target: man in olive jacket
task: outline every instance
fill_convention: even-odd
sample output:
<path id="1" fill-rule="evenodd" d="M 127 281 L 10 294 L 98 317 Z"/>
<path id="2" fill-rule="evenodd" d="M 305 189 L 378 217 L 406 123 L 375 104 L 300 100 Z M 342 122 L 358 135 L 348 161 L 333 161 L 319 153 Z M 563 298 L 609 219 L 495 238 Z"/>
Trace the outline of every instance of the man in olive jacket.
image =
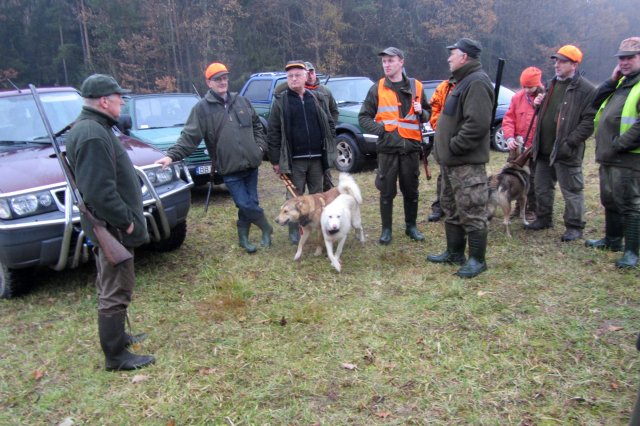
<path id="1" fill-rule="evenodd" d="M 537 96 L 533 104 L 540 107 L 536 131 L 533 141 L 532 157 L 536 164 L 535 172 L 536 220 L 524 227 L 530 230 L 539 230 L 551 227 L 556 181 L 559 185 L 565 202 L 564 223 L 566 229 L 560 241 L 571 241 L 581 238 L 585 223 L 583 219 L 584 207 L 584 182 L 582 167 L 586 139 L 592 134 L 595 109 L 591 106 L 595 92 L 595 87 L 577 72 L 579 64 L 582 60 L 583 54 L 575 45 L 564 45 L 553 55 L 555 76 L 547 85 L 545 93 Z"/>
<path id="2" fill-rule="evenodd" d="M 460 277 L 473 278 L 487 269 L 485 258 L 487 244 L 488 220 L 486 206 L 488 199 L 487 177 L 485 167 L 489 160 L 491 119 L 494 100 L 494 90 L 490 79 L 483 70 L 479 58 L 481 51 L 481 44 L 473 39 L 463 38 L 447 48 L 450 52 L 448 62 L 455 87 L 448 95 L 438 122 L 435 138 L 435 157 L 441 168 L 442 181 L 441 206 L 445 214 L 446 249 L 442 254 L 426 256 L 428 261 L 436 263 L 446 263 L 462 265 L 456 273 Z M 466 237 L 469 241 L 469 258 L 465 260 Z"/>
<path id="3" fill-rule="evenodd" d="M 270 161 L 276 174 L 289 174 L 293 184 L 302 195 L 307 187 L 309 194 L 321 192 L 323 188 L 323 177 L 326 170 L 334 166 L 336 156 L 335 133 L 335 124 L 329 113 L 328 100 L 322 92 L 306 89 L 307 71 L 304 61 L 294 60 L 288 62 L 285 67 L 287 74 L 287 87 L 275 95 L 270 112 L 267 137 Z M 292 244 L 297 244 L 300 238 L 297 224 L 289 223 L 289 238 Z"/>
<path id="4" fill-rule="evenodd" d="M 600 198 L 605 211 L 605 237 L 599 240 L 586 240 L 586 246 L 591 247 L 619 251 L 623 249 L 622 240 L 624 236 L 624 255 L 615 264 L 620 268 L 631 268 L 637 266 L 640 246 L 640 56 L 640 37 L 632 37 L 622 41 L 617 55 L 619 61 L 612 73 L 611 77 L 600 86 L 595 97 L 594 106 L 600 108 L 596 117 L 596 160 L 600 165 L 599 173 L 600 181 Z"/>
<path id="5" fill-rule="evenodd" d="M 205 95 L 193 108 L 176 144 L 167 150 L 166 156 L 156 162 L 166 167 L 173 161 L 181 160 L 193 153 L 203 138 L 215 169 L 221 174 L 238 209 L 237 228 L 240 246 L 248 253 L 254 253 L 258 250 L 249 240 L 249 232 L 252 222 L 262 230 L 261 246 L 268 248 L 271 244 L 271 235 L 273 230 L 266 218 L 260 205 L 257 191 L 258 169 L 262 162 L 263 154 L 267 149 L 262 126 L 256 113 L 249 101 L 243 97 L 228 91 L 228 68 L 223 64 L 215 62 L 208 66 L 205 72 L 206 82 L 210 89 Z"/>
<path id="6" fill-rule="evenodd" d="M 140 183 L 130 159 L 112 129 L 117 122 L 123 102 L 121 95 L 130 91 L 122 89 L 112 76 L 96 74 L 86 78 L 81 87 L 81 94 L 85 99 L 83 109 L 69 133 L 66 145 L 66 153 L 79 190 L 88 209 L 98 218 L 106 222 L 107 228 L 133 255 L 133 249 L 149 241 L 144 215 Z M 111 265 L 106 258 L 93 231 L 92 224 L 81 215 L 82 228 L 93 244 L 97 270 L 96 284 L 98 296 L 98 324 L 100 341 L 105 357 L 106 370 L 132 370 L 151 364 L 155 361 L 153 357 L 133 354 L 126 349 L 132 344 L 143 339 L 145 335 L 131 336 L 125 332 L 125 321 L 135 282 L 135 275 L 133 258 L 115 266 Z"/>

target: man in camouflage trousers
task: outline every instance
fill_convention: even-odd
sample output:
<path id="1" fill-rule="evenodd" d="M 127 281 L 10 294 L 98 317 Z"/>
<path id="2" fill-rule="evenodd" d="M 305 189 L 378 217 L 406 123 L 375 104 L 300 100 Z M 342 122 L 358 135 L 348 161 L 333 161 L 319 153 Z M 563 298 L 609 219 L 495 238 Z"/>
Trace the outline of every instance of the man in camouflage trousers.
<path id="1" fill-rule="evenodd" d="M 447 245 L 446 249 L 442 254 L 426 256 L 429 262 L 462 265 L 455 275 L 465 278 L 475 277 L 487 269 L 485 258 L 488 229 L 488 220 L 486 206 L 488 198 L 487 176 L 485 166 L 489 160 L 492 107 L 494 100 L 494 93 L 491 80 L 483 70 L 479 58 L 481 47 L 479 42 L 464 37 L 453 45 L 447 47 L 450 53 L 448 61 L 455 87 L 448 96 L 437 124 L 437 131 L 435 137 L 435 158 L 440 165 L 443 178 L 440 202 L 445 215 L 445 226 Z M 465 259 L 465 249 L 467 237 L 469 242 L 469 259 Z"/>

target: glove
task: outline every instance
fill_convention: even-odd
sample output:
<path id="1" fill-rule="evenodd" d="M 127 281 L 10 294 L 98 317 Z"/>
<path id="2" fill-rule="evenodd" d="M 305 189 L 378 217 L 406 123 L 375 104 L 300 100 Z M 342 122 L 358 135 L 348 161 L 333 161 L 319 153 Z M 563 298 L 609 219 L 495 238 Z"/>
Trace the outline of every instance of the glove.
<path id="1" fill-rule="evenodd" d="M 519 147 L 522 147 L 524 144 L 524 140 L 522 136 L 516 136 L 516 141 Z"/>

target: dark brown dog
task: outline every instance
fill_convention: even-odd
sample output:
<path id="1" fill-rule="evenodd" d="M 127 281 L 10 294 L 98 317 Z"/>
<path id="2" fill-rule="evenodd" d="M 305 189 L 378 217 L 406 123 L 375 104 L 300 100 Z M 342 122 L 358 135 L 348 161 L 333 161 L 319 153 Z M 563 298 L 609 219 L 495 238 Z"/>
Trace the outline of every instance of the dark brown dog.
<path id="1" fill-rule="evenodd" d="M 518 200 L 520 207 L 520 215 L 524 225 L 528 224 L 525 214 L 525 208 L 527 201 L 527 195 L 530 184 L 530 170 L 527 165 L 521 166 L 514 162 L 507 162 L 506 166 L 502 169 L 500 173 L 488 177 L 489 183 L 489 198 L 487 206 L 490 221 L 499 206 L 503 213 L 503 222 L 506 228 L 507 237 L 511 237 L 509 226 L 512 208 L 511 204 L 513 200 Z"/>

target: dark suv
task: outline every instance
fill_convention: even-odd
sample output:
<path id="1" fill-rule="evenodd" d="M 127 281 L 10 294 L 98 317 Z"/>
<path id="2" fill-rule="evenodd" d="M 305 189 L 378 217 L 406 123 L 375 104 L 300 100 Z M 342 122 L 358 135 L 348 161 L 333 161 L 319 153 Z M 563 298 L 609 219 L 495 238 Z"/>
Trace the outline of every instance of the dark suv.
<path id="1" fill-rule="evenodd" d="M 367 156 L 375 156 L 376 150 L 377 135 L 363 133 L 358 123 L 358 113 L 369 89 L 373 83 L 368 77 L 328 77 L 319 75 L 319 79 L 330 89 L 338 105 L 340 116 L 336 124 L 337 140 L 337 161 L 336 166 L 338 170 L 351 173 L 359 171 L 364 161 Z M 265 72 L 252 75 L 241 90 L 240 95 L 247 97 L 251 102 L 260 117 L 266 130 L 272 101 L 276 87 L 282 83 L 286 83 L 286 72 Z"/>
<path id="2" fill-rule="evenodd" d="M 86 239 L 79 222 L 79 213 L 73 202 L 56 155 L 29 90 L 0 92 L 0 297 L 9 298 L 28 283 L 33 267 L 44 266 L 56 270 L 75 267 L 89 260 L 91 242 Z M 184 241 L 186 234 L 186 219 L 190 206 L 190 188 L 194 185 L 185 166 L 180 161 L 165 170 L 153 163 L 163 156 L 162 152 L 142 142 L 122 134 L 114 127 L 114 131 L 123 144 L 134 165 L 140 181 L 140 189 L 143 195 L 144 211 L 151 239 L 147 247 L 157 251 L 169 251 L 178 248 Z M 82 97 L 73 87 L 38 89 L 43 105 L 54 132 L 60 131 L 77 117 L 82 107 Z M 64 133 L 58 140 L 63 151 L 65 138 Z"/>
<path id="3" fill-rule="evenodd" d="M 125 105 L 122 110 L 118 126 L 125 134 L 141 140 L 163 151 L 175 144 L 193 107 L 200 99 L 197 95 L 188 93 L 163 93 L 159 94 L 134 94 L 124 96 Z M 184 159 L 195 185 L 202 185 L 208 183 L 211 177 L 211 160 L 202 141 L 193 154 Z M 224 181 L 218 173 L 214 173 L 214 184 L 220 184 Z"/>

